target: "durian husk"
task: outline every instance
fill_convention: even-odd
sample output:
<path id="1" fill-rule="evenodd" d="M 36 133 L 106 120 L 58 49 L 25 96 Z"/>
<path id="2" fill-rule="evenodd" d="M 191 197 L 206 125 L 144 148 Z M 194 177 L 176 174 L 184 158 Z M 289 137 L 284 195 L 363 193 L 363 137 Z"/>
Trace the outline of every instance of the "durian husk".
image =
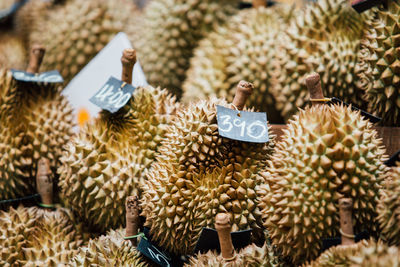
<path id="1" fill-rule="evenodd" d="M 233 222 L 232 231 L 253 229 L 255 236 L 259 236 L 261 231 L 261 212 L 257 206 L 258 198 L 256 191 L 263 179 L 257 178 L 258 171 L 263 167 L 272 152 L 275 136 L 269 133 L 270 141 L 264 144 L 258 144 L 235 141 L 219 136 L 216 118 L 216 105 L 229 106 L 224 100 L 213 98 L 208 101 L 202 100 L 178 112 L 176 120 L 170 125 L 158 157 L 147 174 L 147 180 L 143 187 L 143 195 L 141 201 L 142 215 L 146 217 L 146 224 L 149 228 L 153 238 L 165 249 L 178 254 L 186 255 L 192 253 L 203 227 L 212 228 L 214 224 L 215 214 L 222 212 L 230 214 Z"/>
<path id="2" fill-rule="evenodd" d="M 79 248 L 79 252 L 70 262 L 69 266 L 75 266 L 73 267 L 84 266 L 101 267 L 105 266 L 109 267 L 118 266 L 130 266 L 141 267 L 152 266 L 147 263 L 147 259 L 136 250 L 129 240 L 124 240 L 125 229 L 119 229 L 117 230 L 111 230 L 104 236 L 100 236 L 99 238 L 90 240 L 87 246 Z"/>
<path id="3" fill-rule="evenodd" d="M 26 51 L 23 45 L 22 40 L 12 33 L 4 32 L 0 32 L 0 64 L 1 68 L 24 69 L 26 64 L 24 63 L 27 61 L 26 56 Z"/>
<path id="4" fill-rule="evenodd" d="M 371 123 L 349 107 L 338 105 L 329 106 L 325 105 L 303 109 L 289 121 L 288 126 L 271 159 L 261 175 L 269 185 L 258 192 L 263 195 L 260 204 L 263 213 L 264 225 L 268 230 L 273 244 L 279 249 L 283 257 L 290 257 L 293 264 L 300 264 L 307 260 L 312 260 L 317 257 L 322 246 L 322 239 L 339 235 L 338 199 L 343 197 L 352 198 L 354 202 L 353 210 L 355 234 L 365 230 L 375 236 L 377 228 L 374 219 L 377 215 L 375 209 L 379 199 L 379 192 L 388 173 L 388 168 L 383 164 L 387 157 L 381 140 L 378 136 Z"/>
<path id="5" fill-rule="evenodd" d="M 10 71 L 1 70 L 0 75 L 1 96 L 0 103 L 0 122 L 2 126 L 0 130 L 1 134 L 0 139 L 0 180 L 1 199 L 11 199 L 36 193 L 35 182 L 37 163 L 39 159 L 43 157 L 49 159 L 51 170 L 55 173 L 60 163 L 59 159 L 62 155 L 63 147 L 73 135 L 72 128 L 75 124 L 73 123 L 72 108 L 65 97 L 60 94 L 62 89 L 60 85 L 24 83 L 20 83 L 13 80 Z"/>
<path id="6" fill-rule="evenodd" d="M 59 168 L 60 180 L 59 184 L 62 189 L 62 194 L 67 204 L 72 208 L 79 218 L 87 224 L 92 230 L 103 233 L 108 229 L 121 227 L 125 222 L 125 208 L 124 204 L 128 196 L 138 196 L 140 192 L 140 182 L 145 183 L 144 172 L 154 160 L 166 132 L 166 128 L 173 118 L 177 105 L 174 98 L 169 95 L 167 91 L 149 86 L 136 88 L 130 102 L 117 112 L 112 114 L 104 110 L 100 117 L 92 122 L 85 125 L 80 132 L 66 147 L 66 151 L 62 159 L 63 165 Z"/>
<path id="7" fill-rule="evenodd" d="M 231 15 L 236 13 L 240 0 L 195 0 L 191 1 L 179 0 L 152 0 L 145 9 L 141 25 L 140 34 L 135 35 L 133 45 L 137 50 L 142 67 L 149 83 L 167 88 L 179 98 L 182 94 L 182 84 L 186 77 L 186 72 L 189 67 L 189 60 L 193 55 L 193 51 L 197 46 L 200 40 L 203 38 L 217 26 L 223 23 L 229 19 Z"/>
<path id="8" fill-rule="evenodd" d="M 271 85 L 271 72 L 274 68 L 273 60 L 276 56 L 278 47 L 282 39 L 280 38 L 281 32 L 287 28 L 287 23 L 292 17 L 294 12 L 292 8 L 284 5 L 276 5 L 272 8 L 265 7 L 246 9 L 231 17 L 229 22 L 219 27 L 200 42 L 194 52 L 194 56 L 191 60 L 191 65 L 187 73 L 187 78 L 183 85 L 184 96 L 183 101 L 187 103 L 196 99 L 204 99 L 211 96 L 226 98 L 229 102 L 233 100 L 238 82 L 242 80 L 249 80 L 254 84 L 255 92 L 249 98 L 249 104 L 259 110 L 267 112 L 269 121 L 273 123 L 278 123 L 283 121 L 275 107 L 275 100 L 270 91 Z"/>
<path id="9" fill-rule="evenodd" d="M 362 48 L 359 52 L 358 73 L 360 80 L 358 84 L 359 88 L 365 92 L 365 100 L 367 101 L 369 110 L 382 118 L 382 124 L 388 126 L 400 126 L 400 64 L 399 57 L 397 52 L 400 48 L 400 24 L 399 20 L 400 16 L 400 4 L 397 0 L 388 2 L 388 9 L 375 10 L 375 18 L 369 20 L 365 36 L 362 43 Z"/>
<path id="10" fill-rule="evenodd" d="M 394 246 L 389 246 L 383 242 L 378 240 L 377 242 L 373 241 L 369 241 L 367 246 L 360 246 L 360 251 L 350 258 L 349 263 L 349 267 L 367 267 L 371 266 L 382 267 L 389 267 L 398 266 L 400 259 L 400 251 L 398 247 Z"/>
<path id="11" fill-rule="evenodd" d="M 379 202 L 377 207 L 377 211 L 378 215 L 377 220 L 379 222 L 381 239 L 386 241 L 388 244 L 393 245 L 400 246 L 400 166 L 396 166 L 398 167 L 394 167 L 389 179 L 388 179 L 386 188 L 382 190 Z"/>
<path id="12" fill-rule="evenodd" d="M 38 21 L 38 26 L 32 31 L 30 44 L 41 43 L 46 45 L 46 53 L 43 59 L 42 66 L 42 71 L 58 69 L 67 84 L 118 32 L 126 31 L 129 26 L 136 15 L 137 11 L 132 1 L 128 0 L 93 0 L 89 1 L 71 0 L 58 7 L 53 11 L 48 13 L 47 17 Z"/>
<path id="13" fill-rule="evenodd" d="M 52 212 L 34 207 L 27 208 L 20 206 L 16 209 L 11 207 L 9 211 L 0 211 L 0 229 L 1 233 L 0 238 L 0 266 L 20 266 L 58 266 L 67 264 L 72 257 L 76 254 L 78 248 L 82 243 L 83 239 L 81 233 L 82 225 L 77 224 L 69 210 L 62 208 L 58 208 Z"/>
<path id="14" fill-rule="evenodd" d="M 198 254 L 191 258 L 189 263 L 184 265 L 186 267 L 192 266 L 201 267 L 205 266 L 216 267 L 273 267 L 282 266 L 278 259 L 275 255 L 271 247 L 266 244 L 265 243 L 263 247 L 259 247 L 254 244 L 252 244 L 242 249 L 237 253 L 235 253 L 234 259 L 228 261 L 223 259 L 222 255 L 219 254 L 214 251 L 209 251 L 204 254 Z"/>
<path id="15" fill-rule="evenodd" d="M 326 97 L 336 97 L 346 102 L 362 107 L 363 103 L 362 99 L 363 91 L 357 88 L 356 64 L 358 60 L 357 53 L 360 48 L 361 39 L 366 25 L 366 15 L 360 15 L 352 8 L 349 1 L 337 0 L 320 0 L 320 1 L 308 4 L 301 13 L 297 15 L 283 35 L 282 50 L 277 52 L 276 70 L 273 72 L 272 91 L 277 101 L 276 106 L 286 121 L 297 112 L 298 107 L 304 107 L 308 99 L 308 90 L 305 84 L 305 77 L 312 72 L 316 72 L 320 75 L 322 85 L 326 90 Z"/>

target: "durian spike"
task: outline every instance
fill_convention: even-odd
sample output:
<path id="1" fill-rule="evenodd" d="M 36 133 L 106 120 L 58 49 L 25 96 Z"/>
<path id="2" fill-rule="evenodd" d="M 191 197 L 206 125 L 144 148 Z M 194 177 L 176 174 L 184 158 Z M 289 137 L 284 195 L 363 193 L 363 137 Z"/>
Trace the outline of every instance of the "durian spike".
<path id="1" fill-rule="evenodd" d="M 235 96 L 232 103 L 238 110 L 242 110 L 243 109 L 248 98 L 253 92 L 254 87 L 253 84 L 242 80 L 238 83 L 236 91 Z"/>
<path id="2" fill-rule="evenodd" d="M 30 73 L 38 73 L 39 71 L 39 69 L 43 59 L 45 51 L 45 49 L 42 45 L 34 44 L 31 49 L 29 61 L 26 71 Z"/>
<path id="3" fill-rule="evenodd" d="M 49 159 L 41 157 L 38 163 L 36 177 L 36 185 L 38 193 L 40 194 L 42 203 L 46 205 L 52 205 L 53 203 L 53 180 L 52 173 L 50 167 L 50 163 Z"/>
<path id="4" fill-rule="evenodd" d="M 137 196 L 130 196 L 128 197 L 127 197 L 125 205 L 126 209 L 126 237 L 129 237 L 134 236 L 138 234 L 139 222 L 139 200 Z M 130 240 L 132 244 L 132 245 L 137 246 L 137 238 L 131 238 Z"/>
<path id="5" fill-rule="evenodd" d="M 215 222 L 215 227 L 218 233 L 218 236 L 220 244 L 221 252 L 222 256 L 225 261 L 231 261 L 235 260 L 236 256 L 231 237 L 231 230 L 232 228 L 230 218 L 228 214 L 226 213 L 219 213 L 216 215 Z"/>
<path id="6" fill-rule="evenodd" d="M 252 4 L 253 8 L 264 7 L 268 6 L 267 5 L 266 0 L 252 0 Z"/>
<path id="7" fill-rule="evenodd" d="M 122 68 L 122 74 L 121 79 L 122 81 L 127 83 L 130 84 L 132 83 L 132 73 L 134 65 L 136 62 L 137 57 L 136 56 L 136 51 L 133 49 L 124 49 L 123 54 L 121 58 Z"/>
<path id="8" fill-rule="evenodd" d="M 318 99 L 324 99 L 324 95 L 322 89 L 320 79 L 320 75 L 317 73 L 312 73 L 306 77 L 306 85 L 309 91 L 310 96 L 310 100 L 312 101 L 312 105 L 316 105 L 324 103 L 323 101 L 314 101 L 312 100 Z"/>
<path id="9" fill-rule="evenodd" d="M 354 238 L 353 225 L 352 220 L 352 216 L 353 200 L 350 198 L 341 198 L 343 199 L 339 199 L 339 209 L 340 221 L 341 243 L 343 245 L 350 245 L 355 243 Z"/>

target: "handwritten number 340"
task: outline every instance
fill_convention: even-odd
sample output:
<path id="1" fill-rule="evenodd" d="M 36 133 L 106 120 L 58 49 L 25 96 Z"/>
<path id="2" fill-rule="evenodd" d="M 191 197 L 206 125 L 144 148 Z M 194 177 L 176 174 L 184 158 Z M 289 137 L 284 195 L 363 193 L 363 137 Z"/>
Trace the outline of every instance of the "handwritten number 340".
<path id="1" fill-rule="evenodd" d="M 228 132 L 232 131 L 233 127 L 240 127 L 240 137 L 244 137 L 246 133 L 250 138 L 258 139 L 262 137 L 266 134 L 267 130 L 267 127 L 262 122 L 258 120 L 251 123 L 246 127 L 246 121 L 239 118 L 234 118 L 232 122 L 232 117 L 228 115 L 224 115 L 219 118 L 223 120 L 219 128 L 221 131 Z M 261 127 L 261 131 L 256 131 L 257 127 Z M 221 126 L 225 126 L 224 128 Z"/>

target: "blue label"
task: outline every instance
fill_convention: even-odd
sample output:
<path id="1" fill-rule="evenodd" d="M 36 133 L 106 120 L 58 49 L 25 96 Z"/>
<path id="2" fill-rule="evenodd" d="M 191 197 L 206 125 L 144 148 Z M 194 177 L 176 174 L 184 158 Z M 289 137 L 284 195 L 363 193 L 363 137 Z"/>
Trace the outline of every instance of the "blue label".
<path id="1" fill-rule="evenodd" d="M 34 74 L 35 73 L 30 73 L 23 71 L 11 69 L 12 75 L 15 80 L 26 82 L 43 83 L 62 83 L 64 82 L 63 78 L 57 70 L 46 72 Z"/>

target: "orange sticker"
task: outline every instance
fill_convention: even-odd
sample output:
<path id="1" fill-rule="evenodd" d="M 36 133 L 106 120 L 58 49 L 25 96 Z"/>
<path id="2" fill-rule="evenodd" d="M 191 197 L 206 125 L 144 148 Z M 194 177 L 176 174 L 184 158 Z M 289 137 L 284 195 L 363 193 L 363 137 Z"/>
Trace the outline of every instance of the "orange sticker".
<path id="1" fill-rule="evenodd" d="M 79 109 L 78 115 L 77 120 L 78 118 L 78 123 L 80 127 L 83 127 L 87 121 L 88 122 L 90 119 L 90 115 L 87 109 L 86 108 L 83 108 Z"/>

